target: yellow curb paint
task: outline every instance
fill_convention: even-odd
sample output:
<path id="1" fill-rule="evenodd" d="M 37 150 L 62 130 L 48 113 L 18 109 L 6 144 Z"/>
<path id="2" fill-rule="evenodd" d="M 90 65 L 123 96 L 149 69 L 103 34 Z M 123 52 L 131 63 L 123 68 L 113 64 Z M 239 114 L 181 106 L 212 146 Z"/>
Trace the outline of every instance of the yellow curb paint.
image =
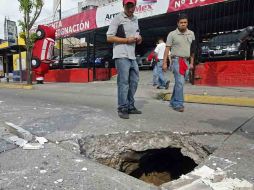
<path id="1" fill-rule="evenodd" d="M 17 84 L 5 84 L 1 83 L 3 84 L 0 83 L 0 88 L 16 89 L 23 89 L 30 90 L 34 88 L 32 85 Z"/>
<path id="2" fill-rule="evenodd" d="M 254 98 L 240 97 L 233 97 L 223 96 L 197 95 L 187 94 L 184 96 L 185 102 L 197 103 L 210 104 L 228 105 L 237 106 L 243 106 L 254 107 Z M 170 100 L 171 96 L 171 94 L 167 93 L 165 94 L 159 94 L 158 97 L 160 97 L 165 101 L 166 101 Z"/>

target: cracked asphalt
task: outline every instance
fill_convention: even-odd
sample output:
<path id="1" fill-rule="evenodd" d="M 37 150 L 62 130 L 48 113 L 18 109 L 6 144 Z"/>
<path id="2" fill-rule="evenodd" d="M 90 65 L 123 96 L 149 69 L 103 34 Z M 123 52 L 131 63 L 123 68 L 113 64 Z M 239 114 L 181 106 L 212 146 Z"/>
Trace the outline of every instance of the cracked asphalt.
<path id="1" fill-rule="evenodd" d="M 89 160 L 80 155 L 77 140 L 83 137 L 119 133 L 124 133 L 128 131 L 144 131 L 153 133 L 153 131 L 168 131 L 181 134 L 194 141 L 210 148 L 215 152 L 201 164 L 215 169 L 219 167 L 227 172 L 229 176 L 243 178 L 254 184 L 254 171 L 253 167 L 254 159 L 254 108 L 244 107 L 188 103 L 184 104 L 186 108 L 184 113 L 178 113 L 169 108 L 167 102 L 155 99 L 156 95 L 159 91 L 151 86 L 152 73 L 148 71 L 142 71 L 140 84 L 136 96 L 136 107 L 142 110 L 143 115 L 132 115 L 128 121 L 118 118 L 116 110 L 116 80 L 89 83 L 85 84 L 63 83 L 47 83 L 43 85 L 35 85 L 33 90 L 0 88 L 0 189 L 101 189 L 157 189 L 159 188 L 145 183 L 112 169 Z M 10 122 L 23 128 L 35 135 L 47 138 L 50 142 L 46 144 L 44 149 L 36 150 L 24 150 L 3 140 L 5 122 Z M 207 91 L 212 95 L 230 95 L 254 97 L 254 88 L 217 88 L 192 86 L 187 84 L 185 90 L 191 93 Z M 173 83 L 168 90 L 172 91 Z"/>

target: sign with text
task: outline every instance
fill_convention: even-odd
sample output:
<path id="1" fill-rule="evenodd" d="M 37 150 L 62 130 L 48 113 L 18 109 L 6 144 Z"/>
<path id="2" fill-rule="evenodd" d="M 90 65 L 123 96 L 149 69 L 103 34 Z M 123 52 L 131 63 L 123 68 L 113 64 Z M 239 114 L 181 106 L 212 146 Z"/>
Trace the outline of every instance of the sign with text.
<path id="1" fill-rule="evenodd" d="M 226 0 L 170 0 L 169 6 L 168 8 L 168 12 L 173 12 L 187 9 L 205 5 L 212 4 L 220 2 L 224 2 Z"/>
<path id="2" fill-rule="evenodd" d="M 167 0 L 138 0 L 137 3 L 135 10 L 135 14 L 139 19 L 167 13 L 167 10 L 169 5 L 169 1 Z M 122 1 L 117 1 L 117 2 L 109 4 L 106 6 L 100 7 L 97 9 L 96 18 L 96 22 L 98 27 L 102 27 L 107 26 L 111 23 L 112 19 L 123 10 L 123 8 Z"/>
<path id="3" fill-rule="evenodd" d="M 74 34 L 80 33 L 89 30 L 91 30 L 97 27 L 96 24 L 96 9 L 92 9 L 66 18 L 49 24 L 47 25 L 54 27 L 56 30 L 56 38 L 62 37 L 66 37 L 71 36 Z"/>
<path id="4" fill-rule="evenodd" d="M 12 45 L 16 44 L 17 38 L 17 31 L 16 22 L 9 20 L 6 19 L 5 22 L 5 37 L 9 43 L 11 45 Z"/>

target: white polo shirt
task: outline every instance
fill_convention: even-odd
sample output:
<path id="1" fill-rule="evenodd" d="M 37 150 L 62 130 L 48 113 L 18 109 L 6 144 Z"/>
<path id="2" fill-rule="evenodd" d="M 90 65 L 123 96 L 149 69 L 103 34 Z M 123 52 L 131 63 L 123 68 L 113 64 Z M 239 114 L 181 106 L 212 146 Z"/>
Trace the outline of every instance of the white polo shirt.
<path id="1" fill-rule="evenodd" d="M 155 49 L 156 50 L 154 50 L 156 54 L 157 52 L 158 58 L 158 59 L 162 60 L 164 56 L 164 53 L 166 45 L 163 41 L 163 43 L 158 44 Z"/>

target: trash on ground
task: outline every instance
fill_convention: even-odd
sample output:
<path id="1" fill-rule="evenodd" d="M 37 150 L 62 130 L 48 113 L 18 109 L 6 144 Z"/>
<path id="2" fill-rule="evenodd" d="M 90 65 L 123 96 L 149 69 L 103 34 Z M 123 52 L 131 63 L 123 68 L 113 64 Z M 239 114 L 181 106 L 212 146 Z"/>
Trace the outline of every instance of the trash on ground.
<path id="1" fill-rule="evenodd" d="M 44 146 L 39 143 L 28 143 L 24 145 L 23 148 L 23 149 L 28 150 L 35 150 L 44 148 Z"/>
<path id="2" fill-rule="evenodd" d="M 48 141 L 46 138 L 42 137 L 36 137 L 35 140 L 37 141 L 42 145 L 45 143 L 49 142 Z"/>
<path id="3" fill-rule="evenodd" d="M 59 179 L 53 182 L 56 184 L 64 182 L 63 181 L 63 179 Z"/>
<path id="4" fill-rule="evenodd" d="M 47 172 L 47 170 L 40 170 L 40 173 L 43 174 Z"/>
<path id="5" fill-rule="evenodd" d="M 17 145 L 20 147 L 23 147 L 28 141 L 24 139 L 20 138 L 16 136 L 12 136 L 7 139 L 8 141 Z"/>

